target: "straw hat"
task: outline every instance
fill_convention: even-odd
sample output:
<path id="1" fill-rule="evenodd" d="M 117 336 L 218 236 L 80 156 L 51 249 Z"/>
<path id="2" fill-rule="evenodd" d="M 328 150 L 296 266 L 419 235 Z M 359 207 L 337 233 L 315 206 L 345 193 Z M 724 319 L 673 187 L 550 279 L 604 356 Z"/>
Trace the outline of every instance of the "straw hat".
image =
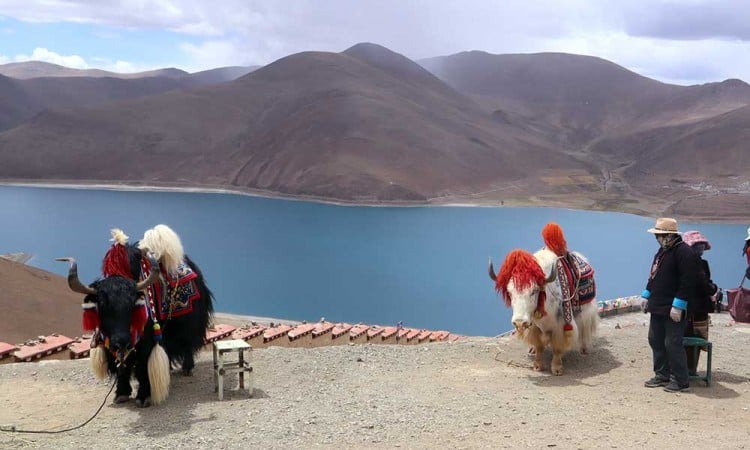
<path id="1" fill-rule="evenodd" d="M 677 221 L 672 218 L 657 218 L 656 222 L 654 227 L 647 230 L 647 232 L 655 234 L 674 234 L 678 233 L 678 228 Z"/>
<path id="2" fill-rule="evenodd" d="M 698 231 L 691 230 L 684 232 L 682 236 L 682 240 L 686 243 L 691 246 L 698 243 L 705 243 L 705 250 L 710 250 L 711 246 L 708 240 Z"/>

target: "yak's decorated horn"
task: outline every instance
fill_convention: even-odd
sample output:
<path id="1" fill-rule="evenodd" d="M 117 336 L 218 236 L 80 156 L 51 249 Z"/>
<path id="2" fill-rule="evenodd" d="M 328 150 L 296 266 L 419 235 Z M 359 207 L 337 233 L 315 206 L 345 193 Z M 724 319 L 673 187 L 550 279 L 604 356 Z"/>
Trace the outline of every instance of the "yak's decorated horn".
<path id="1" fill-rule="evenodd" d="M 557 274 L 555 267 L 552 267 L 552 269 L 550 275 L 545 279 L 545 283 L 550 283 L 554 281 L 555 281 Z"/>
<path id="2" fill-rule="evenodd" d="M 151 271 L 148 278 L 136 284 L 136 290 L 139 291 L 145 289 L 155 282 L 156 282 L 160 274 L 160 270 L 159 265 L 155 258 L 150 254 L 148 254 L 148 258 L 150 262 L 151 266 Z"/>
<path id="3" fill-rule="evenodd" d="M 87 295 L 96 295 L 96 289 L 84 285 L 80 280 L 78 276 L 77 269 L 77 264 L 74 258 L 70 257 L 62 257 L 54 259 L 57 261 L 67 261 L 70 263 L 70 267 L 68 277 L 68 283 L 70 288 L 75 292 L 81 293 Z"/>
<path id="4" fill-rule="evenodd" d="M 491 258 L 489 258 L 489 264 L 488 268 L 489 276 L 493 281 L 496 281 L 496 276 Z"/>

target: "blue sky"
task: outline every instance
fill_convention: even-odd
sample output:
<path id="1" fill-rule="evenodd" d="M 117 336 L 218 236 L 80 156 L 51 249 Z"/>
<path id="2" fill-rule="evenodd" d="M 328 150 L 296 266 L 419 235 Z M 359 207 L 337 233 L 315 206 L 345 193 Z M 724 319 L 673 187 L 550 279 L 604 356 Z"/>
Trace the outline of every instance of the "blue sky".
<path id="1" fill-rule="evenodd" d="M 267 64 L 286 55 L 306 50 L 341 51 L 358 42 L 375 42 L 413 59 L 452 54 L 467 50 L 482 50 L 494 53 L 568 52 L 602 57 L 648 77 L 682 85 L 737 78 L 750 81 L 750 2 L 743 0 L 630 0 L 626 3 L 606 0 L 441 0 L 191 0 L 0 0 L 0 64 L 37 59 L 76 68 L 97 68 L 119 72 L 132 72 L 172 66 L 191 72 L 222 66 Z"/>

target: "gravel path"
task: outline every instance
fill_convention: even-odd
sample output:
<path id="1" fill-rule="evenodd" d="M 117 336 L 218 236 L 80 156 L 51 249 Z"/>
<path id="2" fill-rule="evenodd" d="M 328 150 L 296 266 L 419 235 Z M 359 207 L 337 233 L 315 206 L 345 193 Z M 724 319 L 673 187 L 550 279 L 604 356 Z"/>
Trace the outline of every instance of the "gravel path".
<path id="1" fill-rule="evenodd" d="M 561 378 L 533 371 L 524 346 L 514 338 L 470 338 L 454 343 L 436 343 L 414 346 L 356 345 L 301 349 L 273 347 L 253 351 L 252 362 L 256 372 L 253 398 L 240 391 L 227 391 L 221 403 L 213 390 L 210 352 L 202 352 L 193 377 L 174 376 L 170 398 L 161 406 L 139 410 L 134 404 L 114 405 L 110 394 L 103 409 L 86 427 L 59 434 L 29 434 L 0 432 L 0 448 L 110 448 L 318 448 L 497 448 L 750 448 L 750 327 L 732 324 L 727 314 L 712 315 L 711 339 L 714 343 L 714 384 L 709 388 L 696 381 L 690 393 L 674 394 L 643 387 L 643 381 L 651 376 L 651 359 L 646 337 L 645 315 L 635 313 L 603 320 L 594 351 L 589 355 L 568 354 L 564 361 L 566 372 Z M 21 429 L 52 430 L 78 425 L 93 415 L 111 386 L 93 379 L 85 360 L 0 365 L 0 425 Z"/>

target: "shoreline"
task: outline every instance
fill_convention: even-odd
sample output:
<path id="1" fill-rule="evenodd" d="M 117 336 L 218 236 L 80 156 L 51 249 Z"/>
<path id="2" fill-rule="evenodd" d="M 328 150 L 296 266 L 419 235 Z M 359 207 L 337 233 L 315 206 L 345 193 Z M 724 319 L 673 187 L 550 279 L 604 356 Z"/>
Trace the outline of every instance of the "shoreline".
<path id="1" fill-rule="evenodd" d="M 587 208 L 578 201 L 570 201 L 566 204 L 538 204 L 532 201 L 526 201 L 507 199 L 499 203 L 490 201 L 482 202 L 442 202 L 436 198 L 419 201 L 380 201 L 376 202 L 334 199 L 314 196 L 284 194 L 276 192 L 246 188 L 228 188 L 224 186 L 190 186 L 177 183 L 153 184 L 105 182 L 79 182 L 43 180 L 33 182 L 18 180 L 0 180 L 0 186 L 52 189 L 93 190 L 128 192 L 162 192 L 208 194 L 224 194 L 278 200 L 315 203 L 342 207 L 409 208 L 440 207 L 483 208 L 554 208 L 581 211 L 620 213 L 634 215 L 639 217 L 650 218 L 665 215 L 661 213 L 648 213 L 642 210 L 635 211 L 625 210 L 607 210 Z M 745 224 L 750 218 L 734 217 L 718 218 L 711 215 L 706 216 L 698 215 L 685 214 L 676 216 L 680 221 L 709 224 Z"/>

